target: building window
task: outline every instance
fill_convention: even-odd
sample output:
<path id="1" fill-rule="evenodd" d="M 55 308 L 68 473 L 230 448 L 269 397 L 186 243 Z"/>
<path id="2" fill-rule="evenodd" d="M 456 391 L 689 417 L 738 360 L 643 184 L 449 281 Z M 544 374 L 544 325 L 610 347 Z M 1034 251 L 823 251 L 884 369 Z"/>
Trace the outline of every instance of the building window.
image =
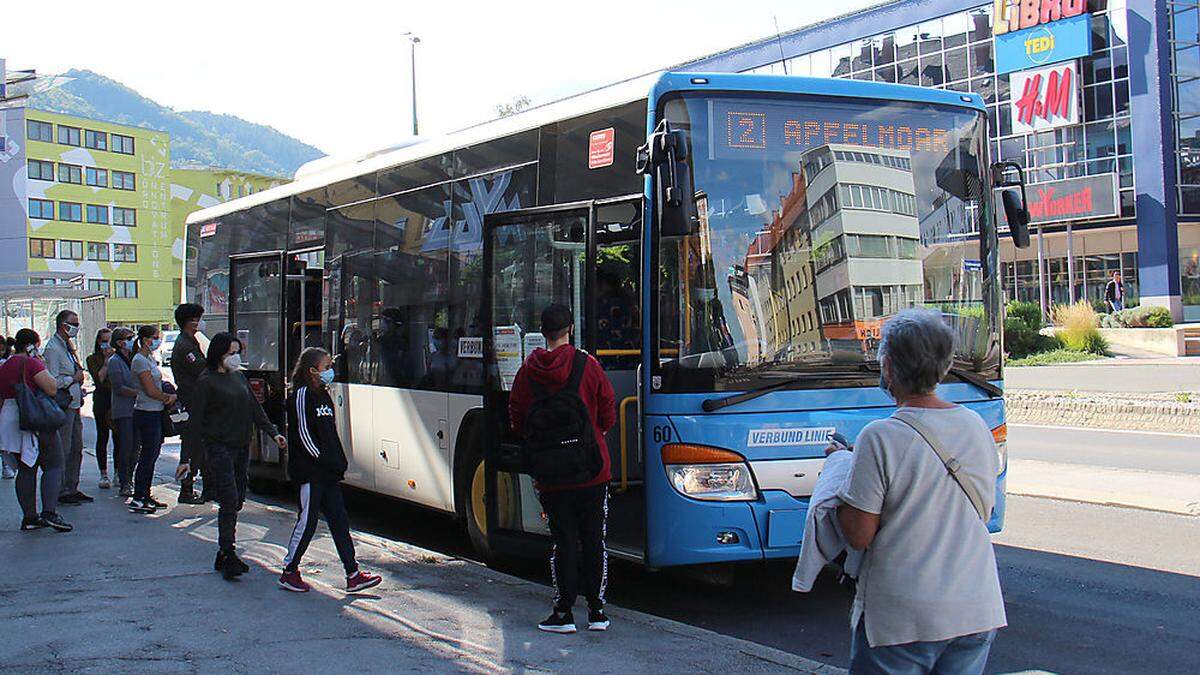
<path id="1" fill-rule="evenodd" d="M 113 133 L 111 139 L 112 151 L 121 154 L 131 155 L 135 153 L 134 137 L 122 135 Z"/>
<path id="2" fill-rule="evenodd" d="M 29 141 L 53 142 L 53 125 L 50 123 L 31 119 L 27 121 L 27 135 Z"/>
<path id="3" fill-rule="evenodd" d="M 88 204 L 86 207 L 86 222 L 93 224 L 100 224 L 107 225 L 109 220 L 109 214 L 108 207 L 103 205 L 96 205 Z"/>
<path id="4" fill-rule="evenodd" d="M 90 130 L 84 130 L 84 146 L 88 148 L 100 150 L 107 150 L 108 142 L 108 134 L 105 132 Z"/>
<path id="5" fill-rule="evenodd" d="M 99 187 L 108 187 L 108 170 L 103 169 L 88 167 L 85 170 L 85 184 L 90 186 Z"/>
<path id="6" fill-rule="evenodd" d="M 87 286 L 88 290 L 102 294 L 107 297 L 110 296 L 110 291 L 111 285 L 110 281 L 101 279 L 89 279 L 87 282 Z"/>
<path id="7" fill-rule="evenodd" d="M 70 222 L 82 222 L 82 213 L 83 211 L 82 204 L 69 202 L 59 202 L 58 208 L 59 210 L 59 220 Z"/>
<path id="8" fill-rule="evenodd" d="M 79 184 L 83 184 L 83 170 L 81 166 L 61 163 L 58 166 L 58 181 L 64 183 Z"/>
<path id="9" fill-rule="evenodd" d="M 30 159 L 27 164 L 28 169 L 27 172 L 30 179 L 50 181 L 54 181 L 54 165 L 52 162 Z"/>
<path id="10" fill-rule="evenodd" d="M 35 219 L 54 220 L 54 203 L 51 201 L 31 198 L 29 201 L 29 217 Z"/>
<path id="11" fill-rule="evenodd" d="M 87 260 L 92 261 L 101 261 L 106 262 L 110 260 L 110 248 L 108 243 L 104 242 L 88 242 L 87 247 Z"/>
<path id="12" fill-rule="evenodd" d="M 51 239 L 35 238 L 29 238 L 29 252 L 30 258 L 51 259 L 55 257 L 55 240 Z"/>
<path id="13" fill-rule="evenodd" d="M 58 143 L 66 145 L 77 146 L 81 146 L 81 129 L 77 128 L 60 125 L 58 127 Z"/>
<path id="14" fill-rule="evenodd" d="M 127 244 L 117 243 L 113 245 L 113 262 L 128 262 L 132 263 L 137 262 L 137 248 L 135 244 Z"/>
<path id="15" fill-rule="evenodd" d="M 112 207 L 112 224 L 121 226 L 136 227 L 136 210 L 132 208 L 118 207 Z"/>
<path id="16" fill-rule="evenodd" d="M 112 297 L 117 298 L 136 299 L 138 296 L 138 282 L 134 280 L 118 280 L 113 282 L 114 293 Z"/>
<path id="17" fill-rule="evenodd" d="M 82 241 L 64 240 L 59 240 L 59 258 L 67 260 L 83 260 L 84 256 L 84 247 Z"/>
<path id="18" fill-rule="evenodd" d="M 112 170 L 112 187 L 115 189 L 127 190 L 131 191 L 136 190 L 136 185 L 135 174 L 131 172 Z"/>

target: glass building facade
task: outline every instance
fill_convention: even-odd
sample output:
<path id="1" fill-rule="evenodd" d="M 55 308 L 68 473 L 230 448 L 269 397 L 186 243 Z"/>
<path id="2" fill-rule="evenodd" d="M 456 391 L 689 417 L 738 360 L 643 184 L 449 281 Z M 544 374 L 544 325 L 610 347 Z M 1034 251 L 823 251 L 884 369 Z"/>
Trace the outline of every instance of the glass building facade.
<path id="1" fill-rule="evenodd" d="M 1131 301 L 1142 295 L 1191 319 L 1200 309 L 1200 226 L 1187 222 L 1200 217 L 1200 2 L 1170 1 L 1166 9 L 1154 0 L 1087 0 L 1083 19 L 1090 31 L 1090 54 L 1075 60 L 1078 121 L 1051 129 L 1023 132 L 1013 118 L 1014 99 L 1023 95 L 1012 86 L 1019 73 L 997 68 L 996 3 L 944 0 L 908 0 L 884 4 L 685 64 L 693 69 L 846 78 L 932 87 L 981 94 L 988 108 L 992 160 L 1014 160 L 1024 166 L 1031 193 L 1096 177 L 1111 177 L 1117 194 L 1105 216 L 1058 221 L 1042 219 L 1041 281 L 1039 285 L 1039 242 L 1027 250 L 1004 248 L 1004 284 L 1007 297 L 1038 302 L 1044 286 L 1048 304 L 1086 298 L 1102 305 L 1104 285 L 1116 270 L 1121 272 Z M 1154 167 L 1152 156 L 1141 160 L 1142 171 L 1151 166 L 1148 185 L 1140 186 L 1135 159 L 1135 129 L 1163 128 L 1158 145 L 1165 167 Z M 1173 269 L 1150 280 L 1151 288 L 1143 295 L 1140 265 L 1155 266 L 1165 254 Z M 1162 63 L 1163 87 L 1156 93 L 1144 71 Z M 1158 107 L 1174 124 L 1158 124 L 1152 113 Z M 1139 96 L 1150 113 L 1135 121 Z M 1145 245 L 1151 245 L 1151 260 L 1139 260 Z"/>

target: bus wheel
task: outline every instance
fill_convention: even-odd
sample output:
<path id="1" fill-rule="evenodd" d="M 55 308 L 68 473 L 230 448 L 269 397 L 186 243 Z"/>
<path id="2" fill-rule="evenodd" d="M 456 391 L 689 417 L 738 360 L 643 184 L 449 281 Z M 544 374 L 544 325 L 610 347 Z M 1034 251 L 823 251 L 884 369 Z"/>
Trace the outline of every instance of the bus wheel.
<path id="1" fill-rule="evenodd" d="M 466 482 L 465 517 L 466 528 L 473 548 L 483 561 L 487 562 L 491 556 L 487 538 L 487 521 L 485 479 L 485 472 L 482 452 L 472 458 L 465 473 Z"/>

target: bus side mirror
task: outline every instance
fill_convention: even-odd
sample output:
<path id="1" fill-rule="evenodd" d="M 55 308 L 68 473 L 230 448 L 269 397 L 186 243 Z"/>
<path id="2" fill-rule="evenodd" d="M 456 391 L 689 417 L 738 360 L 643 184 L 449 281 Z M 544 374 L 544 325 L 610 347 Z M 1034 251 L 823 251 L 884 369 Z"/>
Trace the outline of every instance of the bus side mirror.
<path id="1" fill-rule="evenodd" d="M 656 198 L 656 213 L 661 236 L 684 236 L 697 232 L 699 223 L 695 194 L 688 162 L 688 148 L 686 135 L 681 131 L 672 130 L 668 121 L 664 119 L 649 137 L 646 144 L 638 148 L 636 170 L 640 175 L 652 175 Z"/>
<path id="2" fill-rule="evenodd" d="M 1013 243 L 1018 248 L 1026 248 L 1030 246 L 1030 235 L 1029 228 L 1030 216 L 1027 204 L 1023 167 L 1011 161 L 993 163 L 993 186 L 1002 190 L 1001 199 Z"/>

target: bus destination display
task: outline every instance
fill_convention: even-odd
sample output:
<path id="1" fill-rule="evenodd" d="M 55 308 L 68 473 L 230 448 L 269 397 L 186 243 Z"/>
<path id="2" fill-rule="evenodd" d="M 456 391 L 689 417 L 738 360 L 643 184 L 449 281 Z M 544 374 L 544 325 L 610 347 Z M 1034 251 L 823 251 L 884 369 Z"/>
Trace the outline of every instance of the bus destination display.
<path id="1" fill-rule="evenodd" d="M 949 152 L 952 141 L 951 125 L 935 125 L 946 113 L 898 108 L 885 109 L 888 115 L 881 115 L 878 106 L 874 109 L 852 105 L 839 106 L 774 103 L 767 101 L 716 100 L 712 102 L 710 148 L 715 157 L 725 159 L 764 159 L 832 144 L 881 148 L 913 152 Z"/>

